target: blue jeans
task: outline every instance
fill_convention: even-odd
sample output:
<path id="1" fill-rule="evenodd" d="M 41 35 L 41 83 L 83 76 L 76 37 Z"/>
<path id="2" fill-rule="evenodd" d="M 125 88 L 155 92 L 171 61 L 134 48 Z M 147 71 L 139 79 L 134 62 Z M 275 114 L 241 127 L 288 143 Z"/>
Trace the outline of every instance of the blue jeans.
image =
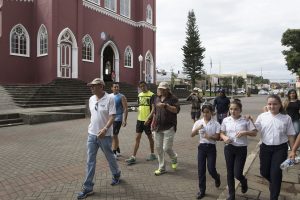
<path id="1" fill-rule="evenodd" d="M 293 125 L 296 133 L 295 138 L 297 137 L 300 131 L 300 121 L 299 120 L 295 120 L 294 122 L 293 120 Z"/>
<path id="2" fill-rule="evenodd" d="M 86 176 L 85 180 L 83 184 L 83 187 L 88 190 L 92 190 L 94 185 L 93 180 L 95 174 L 96 160 L 97 153 L 99 148 L 102 150 L 109 164 L 110 169 L 112 174 L 112 176 L 117 175 L 120 171 L 112 150 L 112 138 L 111 136 L 107 136 L 103 138 L 98 138 L 96 137 L 98 136 L 89 134 L 88 136 L 87 145 L 87 161 L 86 172 Z"/>

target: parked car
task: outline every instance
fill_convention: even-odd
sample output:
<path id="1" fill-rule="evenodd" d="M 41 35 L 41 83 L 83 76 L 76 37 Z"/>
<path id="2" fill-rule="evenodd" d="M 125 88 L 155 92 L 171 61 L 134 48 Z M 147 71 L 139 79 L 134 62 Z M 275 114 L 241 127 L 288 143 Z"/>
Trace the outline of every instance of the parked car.
<path id="1" fill-rule="evenodd" d="M 269 92 L 265 90 L 260 90 L 258 93 L 258 95 L 269 95 Z"/>
<path id="2" fill-rule="evenodd" d="M 244 88 L 237 88 L 236 93 L 239 94 L 245 94 L 246 92 Z"/>

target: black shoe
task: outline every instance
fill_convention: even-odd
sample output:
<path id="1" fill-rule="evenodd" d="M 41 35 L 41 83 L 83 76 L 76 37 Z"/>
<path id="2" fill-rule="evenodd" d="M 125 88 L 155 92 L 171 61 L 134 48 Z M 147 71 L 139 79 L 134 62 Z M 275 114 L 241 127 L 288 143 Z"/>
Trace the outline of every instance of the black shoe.
<path id="1" fill-rule="evenodd" d="M 219 188 L 221 184 L 220 176 L 219 173 L 217 179 L 215 179 L 215 187 Z"/>
<path id="2" fill-rule="evenodd" d="M 118 147 L 116 151 L 120 154 L 120 148 Z"/>
<path id="3" fill-rule="evenodd" d="M 197 199 L 200 199 L 204 198 L 205 194 L 204 192 L 198 192 L 197 197 Z"/>
<path id="4" fill-rule="evenodd" d="M 246 193 L 248 189 L 247 179 L 245 179 L 242 184 L 242 181 L 241 184 L 241 191 L 242 193 Z"/>

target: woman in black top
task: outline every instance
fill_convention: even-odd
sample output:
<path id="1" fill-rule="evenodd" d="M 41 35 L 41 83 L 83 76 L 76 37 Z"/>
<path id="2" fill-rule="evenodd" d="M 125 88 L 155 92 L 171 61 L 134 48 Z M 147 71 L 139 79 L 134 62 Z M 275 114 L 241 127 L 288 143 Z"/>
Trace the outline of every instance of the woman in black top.
<path id="1" fill-rule="evenodd" d="M 284 104 L 284 108 L 288 115 L 291 117 L 295 131 L 296 131 L 296 138 L 300 131 L 300 112 L 299 114 L 300 106 L 300 102 L 298 99 L 297 95 L 296 90 L 292 89 L 290 90 L 289 91 L 287 96 L 289 97 L 285 100 Z"/>

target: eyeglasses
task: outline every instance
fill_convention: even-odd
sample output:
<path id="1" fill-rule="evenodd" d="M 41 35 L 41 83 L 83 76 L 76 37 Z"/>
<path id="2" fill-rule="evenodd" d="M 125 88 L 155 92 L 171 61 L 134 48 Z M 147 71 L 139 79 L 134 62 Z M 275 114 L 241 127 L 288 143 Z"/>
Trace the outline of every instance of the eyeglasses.
<path id="1" fill-rule="evenodd" d="M 98 101 L 95 105 L 95 109 L 97 112 L 98 108 Z"/>

